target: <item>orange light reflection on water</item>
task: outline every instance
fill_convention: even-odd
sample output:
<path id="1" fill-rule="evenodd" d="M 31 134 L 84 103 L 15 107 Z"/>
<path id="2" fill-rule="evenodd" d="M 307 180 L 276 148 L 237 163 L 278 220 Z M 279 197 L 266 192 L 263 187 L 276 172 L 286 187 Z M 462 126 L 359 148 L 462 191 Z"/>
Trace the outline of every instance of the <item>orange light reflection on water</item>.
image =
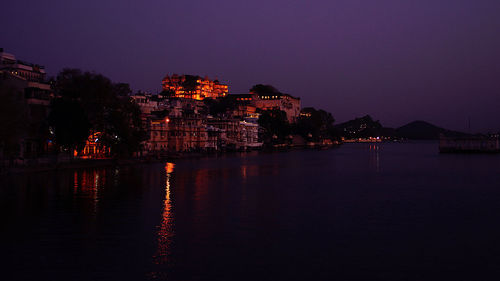
<path id="1" fill-rule="evenodd" d="M 90 198 L 92 203 L 92 211 L 94 215 L 98 213 L 98 205 L 100 197 L 100 189 L 105 185 L 106 177 L 106 169 L 97 170 L 74 170 L 73 176 L 74 196 L 85 198 Z"/>
<path id="2" fill-rule="evenodd" d="M 243 164 L 240 169 L 241 169 L 241 176 L 243 180 L 247 180 L 247 178 L 252 177 L 258 176 L 259 174 L 259 167 L 260 166 L 256 165 Z"/>
<path id="3" fill-rule="evenodd" d="M 380 172 L 380 157 L 379 159 L 380 144 L 370 144 L 369 147 L 370 152 L 369 157 L 369 163 L 370 167 L 374 168 L 377 173 Z"/>
<path id="4" fill-rule="evenodd" d="M 171 174 L 174 170 L 176 164 L 170 163 L 166 163 L 165 168 L 166 175 L 165 184 L 165 197 L 163 201 L 163 206 L 162 219 L 161 223 L 159 227 L 158 236 L 158 246 L 157 251 L 154 257 L 154 264 L 163 264 L 167 263 L 168 251 L 171 241 L 171 237 L 173 236 L 172 214 L 171 213 L 172 209 L 171 194 L 171 185 L 170 187 Z"/>

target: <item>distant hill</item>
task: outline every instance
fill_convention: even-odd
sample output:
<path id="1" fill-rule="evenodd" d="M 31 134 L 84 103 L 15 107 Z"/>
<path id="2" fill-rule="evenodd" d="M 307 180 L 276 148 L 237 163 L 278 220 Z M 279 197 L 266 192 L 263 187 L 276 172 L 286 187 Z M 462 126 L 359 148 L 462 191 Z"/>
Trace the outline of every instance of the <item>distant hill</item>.
<path id="1" fill-rule="evenodd" d="M 418 120 L 419 121 L 414 121 L 401 127 L 396 129 L 396 131 L 399 137 L 403 138 L 419 140 L 434 140 L 438 139 L 440 134 L 444 134 L 448 136 L 467 136 L 468 134 L 460 132 L 448 130 L 434 125 L 430 123 L 424 121 Z"/>
<path id="2" fill-rule="evenodd" d="M 376 137 L 380 137 L 385 136 L 390 137 L 394 137 L 396 134 L 395 129 L 383 127 L 381 123 L 377 120 L 373 120 L 371 116 L 367 115 L 362 117 L 358 118 L 336 125 L 335 127 L 337 134 L 346 138 L 355 138 Z"/>
<path id="3" fill-rule="evenodd" d="M 371 116 L 367 115 L 362 117 L 358 118 L 336 125 L 335 129 L 338 135 L 350 139 L 355 138 L 378 137 L 400 138 L 418 140 L 435 140 L 439 139 L 439 135 L 442 134 L 452 137 L 460 137 L 469 136 L 471 135 L 462 132 L 454 131 L 442 128 L 421 120 L 415 121 L 412 122 L 396 129 L 385 127 L 377 120 L 374 120 Z"/>

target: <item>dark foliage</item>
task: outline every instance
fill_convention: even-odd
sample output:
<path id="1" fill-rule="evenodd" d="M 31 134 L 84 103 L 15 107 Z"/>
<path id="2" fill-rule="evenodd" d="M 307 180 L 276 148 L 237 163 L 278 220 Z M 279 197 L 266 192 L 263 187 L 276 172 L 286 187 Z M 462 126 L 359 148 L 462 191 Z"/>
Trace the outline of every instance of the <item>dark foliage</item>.
<path id="1" fill-rule="evenodd" d="M 331 113 L 327 112 L 323 110 L 317 110 L 311 107 L 307 107 L 309 108 L 305 108 L 300 112 L 304 113 L 298 119 L 296 125 L 295 123 L 293 127 L 294 133 L 301 135 L 304 139 L 312 141 L 318 141 L 322 139 L 332 139 L 336 137 L 334 127 L 333 125 L 335 121 Z"/>
<path id="2" fill-rule="evenodd" d="M 91 125 L 87 118 L 84 110 L 80 103 L 77 100 L 65 98 L 58 98 L 53 101 L 52 108 L 49 118 L 49 123 L 53 129 L 55 136 L 55 140 L 58 145 L 69 148 L 82 148 L 90 133 Z"/>
<path id="3" fill-rule="evenodd" d="M 238 105 L 238 104 L 237 100 L 233 97 L 229 95 L 227 96 L 215 99 L 204 99 L 204 103 L 208 108 L 209 114 L 213 116 L 221 116 L 225 114 L 229 111 L 235 109 Z"/>
<path id="4" fill-rule="evenodd" d="M 77 147 L 86 140 L 90 132 L 101 132 L 101 138 L 102 144 L 110 148 L 119 155 L 128 155 L 139 149 L 140 143 L 145 137 L 140 115 L 140 108 L 129 98 L 130 88 L 128 84 L 114 84 L 107 78 L 99 74 L 87 72 L 83 73 L 76 69 L 63 69 L 56 78 L 56 92 L 59 97 L 54 103 L 51 115 L 50 122 L 56 134 L 57 144 L 68 147 Z M 68 128 L 66 118 L 75 122 L 75 128 Z M 75 110 L 70 112 L 69 108 Z"/>
<path id="5" fill-rule="evenodd" d="M 262 112 L 257 123 L 264 129 L 260 137 L 266 143 L 274 143 L 272 144 L 280 143 L 284 143 L 291 132 L 290 124 L 288 122 L 287 117 L 285 112 L 278 109 L 271 110 L 266 110 Z"/>
<path id="6" fill-rule="evenodd" d="M 115 93 L 114 94 L 118 97 L 128 97 L 132 92 L 131 88 L 130 90 L 130 85 L 127 83 L 116 83 L 115 85 L 114 83 L 113 89 Z"/>
<path id="7" fill-rule="evenodd" d="M 171 90 L 164 90 L 158 94 L 166 97 L 175 97 L 175 91 Z"/>
<path id="8" fill-rule="evenodd" d="M 182 85 L 186 91 L 194 91 L 199 84 L 198 81 L 200 78 L 199 76 L 189 75 L 185 75 L 185 80 Z"/>
<path id="9" fill-rule="evenodd" d="M 256 84 L 258 85 L 254 85 L 250 90 L 250 91 L 259 95 L 267 95 L 276 94 L 280 94 L 280 93 L 277 89 L 270 85 Z"/>

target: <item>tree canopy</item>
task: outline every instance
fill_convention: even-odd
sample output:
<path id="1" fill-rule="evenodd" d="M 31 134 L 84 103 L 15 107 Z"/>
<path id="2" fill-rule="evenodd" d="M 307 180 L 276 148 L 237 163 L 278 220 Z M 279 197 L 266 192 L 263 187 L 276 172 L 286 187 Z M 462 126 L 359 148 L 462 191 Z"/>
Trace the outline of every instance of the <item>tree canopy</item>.
<path id="1" fill-rule="evenodd" d="M 186 91 L 194 91 L 199 84 L 198 81 L 200 78 L 199 76 L 191 75 L 185 75 L 185 80 L 182 84 L 182 85 Z"/>
<path id="2" fill-rule="evenodd" d="M 229 95 L 228 96 L 222 97 L 215 99 L 205 99 L 203 100 L 209 111 L 209 114 L 213 116 L 220 116 L 226 113 L 230 110 L 232 110 L 236 108 L 238 104 L 237 100 L 236 100 L 233 96 Z"/>
<path id="3" fill-rule="evenodd" d="M 285 112 L 281 110 L 277 109 L 271 110 L 266 110 L 262 112 L 258 120 L 258 124 L 264 129 L 261 135 L 261 139 L 266 143 L 284 143 L 287 137 L 290 133 L 290 126 Z"/>
<path id="4" fill-rule="evenodd" d="M 77 69 L 65 69 L 57 75 L 55 86 L 57 97 L 53 102 L 49 121 L 56 135 L 56 140 L 59 145 L 72 148 L 77 148 L 85 141 L 91 132 L 101 132 L 100 140 L 102 144 L 113 149 L 118 154 L 129 154 L 139 149 L 140 142 L 145 136 L 140 117 L 140 108 L 128 97 L 131 91 L 128 84 L 121 83 L 115 84 L 103 75 L 89 72 L 83 72 Z"/>
<path id="5" fill-rule="evenodd" d="M 259 95 L 263 95 L 280 94 L 280 93 L 281 92 L 271 85 L 270 85 L 256 84 L 258 85 L 254 85 L 250 90 L 250 91 Z"/>
<path id="6" fill-rule="evenodd" d="M 49 118 L 49 123 L 52 128 L 55 135 L 55 140 L 58 145 L 69 148 L 74 148 L 78 149 L 83 146 L 90 133 L 91 125 L 81 104 L 77 100 L 58 98 L 52 102 L 52 109 Z"/>
<path id="7" fill-rule="evenodd" d="M 335 120 L 330 113 L 323 110 L 317 110 L 311 107 L 309 107 L 302 109 L 302 115 L 298 118 L 297 122 L 294 126 L 294 131 L 305 138 L 315 141 L 322 139 L 331 138 L 335 138 L 334 127 L 333 125 Z"/>

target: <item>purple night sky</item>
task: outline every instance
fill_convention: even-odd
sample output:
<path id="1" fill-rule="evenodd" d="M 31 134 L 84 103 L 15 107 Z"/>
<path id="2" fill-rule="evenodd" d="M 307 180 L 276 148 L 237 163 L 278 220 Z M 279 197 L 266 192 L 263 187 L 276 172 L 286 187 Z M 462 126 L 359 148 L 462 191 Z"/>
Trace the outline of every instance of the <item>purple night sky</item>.
<path id="1" fill-rule="evenodd" d="M 373 0 L 255 1 L 222 0 L 218 1 L 162 1 L 158 0 L 128 1 L 119 0 L 48 1 L 8 1 L 2 5 L 0 47 L 24 60 L 45 65 L 49 74 L 54 75 L 64 67 L 75 67 L 104 74 L 116 82 L 129 82 L 134 90 L 159 91 L 162 77 L 168 73 L 208 75 L 230 84 L 230 93 L 246 93 L 251 86 L 258 83 L 272 84 L 282 91 L 301 97 L 303 106 L 312 106 L 330 111 L 339 122 L 369 114 L 387 126 L 400 126 L 417 119 L 425 120 L 450 129 L 467 130 L 467 120 L 470 116 L 473 131 L 500 130 L 500 0 Z"/>

